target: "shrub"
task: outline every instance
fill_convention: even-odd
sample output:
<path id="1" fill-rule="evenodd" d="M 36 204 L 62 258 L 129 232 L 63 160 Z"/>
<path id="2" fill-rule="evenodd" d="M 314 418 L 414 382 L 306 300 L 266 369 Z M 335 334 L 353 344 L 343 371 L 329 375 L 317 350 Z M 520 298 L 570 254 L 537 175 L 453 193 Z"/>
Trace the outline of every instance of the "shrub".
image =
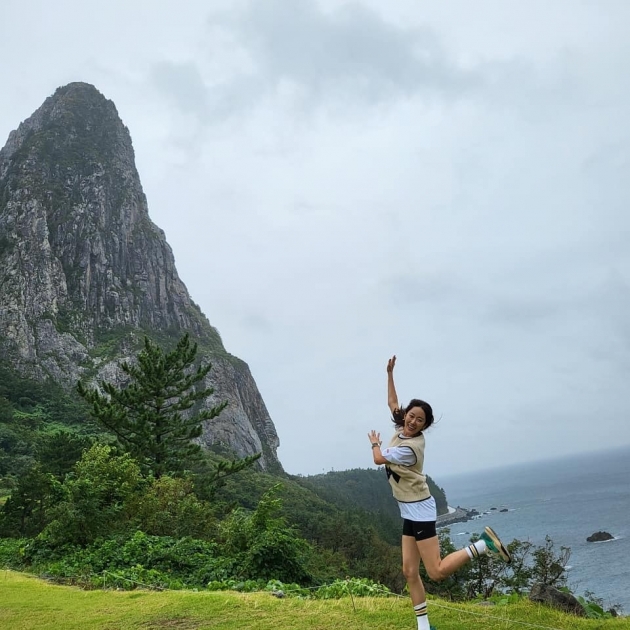
<path id="1" fill-rule="evenodd" d="M 241 508 L 236 508 L 221 524 L 219 529 L 221 543 L 222 555 L 236 559 L 234 569 L 239 572 L 233 577 L 241 577 L 245 579 L 277 579 L 305 584 L 313 582 L 307 567 L 312 549 L 308 543 L 297 535 L 278 514 L 281 508 L 281 501 L 275 496 L 281 487 L 278 483 L 264 494 L 254 512 L 250 513 Z"/>
<path id="2" fill-rule="evenodd" d="M 17 537 L 32 536 L 39 534 L 50 521 L 50 510 L 64 497 L 64 489 L 52 474 L 44 472 L 40 466 L 36 465 L 20 478 L 17 485 L 0 510 L 0 535 Z"/>
<path id="3" fill-rule="evenodd" d="M 24 546 L 26 542 L 24 539 L 0 538 L 0 567 L 18 570 L 24 568 Z"/>
<path id="4" fill-rule="evenodd" d="M 86 451 L 64 483 L 65 499 L 50 509 L 51 521 L 42 534 L 51 544 L 60 546 L 67 544 L 86 545 L 101 537 L 123 530 L 130 526 L 132 498 L 142 489 L 143 481 L 138 464 L 127 454 L 119 456 L 113 455 L 111 447 L 96 444 Z"/>
<path id="5" fill-rule="evenodd" d="M 194 493 L 193 482 L 187 479 L 175 478 L 164 476 L 159 479 L 153 480 L 143 495 L 138 497 L 133 510 L 136 518 L 138 527 L 146 533 L 157 536 L 171 536 L 176 538 L 188 536 L 204 539 L 210 538 L 216 527 L 216 520 L 213 514 L 212 506 L 208 502 L 198 499 Z"/>

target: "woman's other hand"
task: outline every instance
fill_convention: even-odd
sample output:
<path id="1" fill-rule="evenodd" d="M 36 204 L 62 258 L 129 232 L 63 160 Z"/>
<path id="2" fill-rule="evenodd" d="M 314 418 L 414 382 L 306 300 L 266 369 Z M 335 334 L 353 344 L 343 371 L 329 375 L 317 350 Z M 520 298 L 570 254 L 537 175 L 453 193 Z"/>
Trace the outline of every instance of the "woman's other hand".
<path id="1" fill-rule="evenodd" d="M 387 372 L 389 373 L 393 373 L 396 361 L 396 356 L 394 355 L 388 360 L 387 367 Z"/>

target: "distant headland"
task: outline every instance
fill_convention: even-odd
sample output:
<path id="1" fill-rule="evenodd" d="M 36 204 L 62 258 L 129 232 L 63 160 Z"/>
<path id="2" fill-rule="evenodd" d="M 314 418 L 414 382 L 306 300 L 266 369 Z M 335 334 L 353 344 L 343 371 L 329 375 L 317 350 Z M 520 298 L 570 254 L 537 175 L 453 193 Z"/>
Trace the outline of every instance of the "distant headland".
<path id="1" fill-rule="evenodd" d="M 445 514 L 438 516 L 436 523 L 437 528 L 461 522 L 465 522 L 474 518 L 481 514 L 475 509 L 468 509 L 458 506 L 455 508 L 449 507 L 449 512 Z"/>

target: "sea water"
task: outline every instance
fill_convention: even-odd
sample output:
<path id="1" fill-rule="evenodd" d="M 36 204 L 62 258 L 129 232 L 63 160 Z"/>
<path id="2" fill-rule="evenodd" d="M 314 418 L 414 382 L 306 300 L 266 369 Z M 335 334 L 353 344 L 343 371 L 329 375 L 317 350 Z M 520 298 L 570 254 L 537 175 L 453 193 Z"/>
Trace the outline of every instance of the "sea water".
<path id="1" fill-rule="evenodd" d="M 551 461 L 538 462 L 440 479 L 450 505 L 476 509 L 483 515 L 470 521 L 450 526 L 451 538 L 457 547 L 465 546 L 471 533 L 481 533 L 486 525 L 490 525 L 506 543 L 516 539 L 544 546 L 546 535 L 552 539 L 557 553 L 562 545 L 571 549 L 568 574 L 568 585 L 574 593 L 579 595 L 589 591 L 604 601 L 605 606 L 620 604 L 624 615 L 630 615 L 630 447 L 617 450 L 569 457 Z M 596 543 L 587 542 L 587 537 L 600 530 L 610 533 L 615 540 Z"/>

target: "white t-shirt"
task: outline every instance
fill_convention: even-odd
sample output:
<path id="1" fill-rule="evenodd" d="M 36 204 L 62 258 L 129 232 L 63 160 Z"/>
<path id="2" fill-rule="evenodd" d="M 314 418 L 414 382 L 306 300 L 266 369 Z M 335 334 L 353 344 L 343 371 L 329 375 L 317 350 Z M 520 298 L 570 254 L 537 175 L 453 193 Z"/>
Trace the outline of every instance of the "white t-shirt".
<path id="1" fill-rule="evenodd" d="M 427 499 L 410 503 L 398 502 L 401 516 L 404 519 L 423 522 L 430 521 L 436 521 L 437 517 L 437 510 L 434 498 L 432 496 Z M 388 447 L 381 451 L 384 458 L 390 463 L 409 466 L 415 464 L 415 455 L 412 449 L 408 446 L 400 445 L 402 446 Z M 403 438 L 406 437 L 401 434 L 399 437 Z"/>

